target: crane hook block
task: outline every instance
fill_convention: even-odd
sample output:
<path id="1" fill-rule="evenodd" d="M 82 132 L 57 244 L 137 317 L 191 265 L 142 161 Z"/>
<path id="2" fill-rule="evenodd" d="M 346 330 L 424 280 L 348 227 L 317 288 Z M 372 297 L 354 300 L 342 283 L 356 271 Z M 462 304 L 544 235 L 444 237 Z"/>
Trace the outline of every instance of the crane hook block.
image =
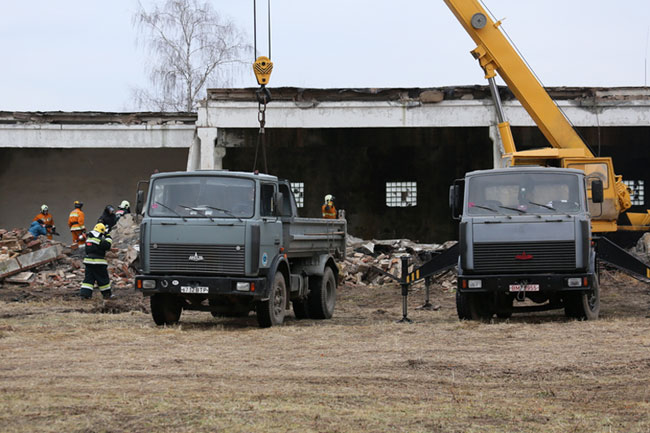
<path id="1" fill-rule="evenodd" d="M 253 70 L 255 74 L 258 84 L 263 85 L 268 84 L 273 67 L 273 64 L 270 59 L 264 56 L 259 56 L 253 64 Z"/>

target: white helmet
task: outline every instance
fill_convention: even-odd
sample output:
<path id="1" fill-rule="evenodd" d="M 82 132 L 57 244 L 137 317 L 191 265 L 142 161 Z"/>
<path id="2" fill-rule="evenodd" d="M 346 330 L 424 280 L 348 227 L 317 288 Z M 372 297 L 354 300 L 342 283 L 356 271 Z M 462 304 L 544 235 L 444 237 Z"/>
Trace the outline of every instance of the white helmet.
<path id="1" fill-rule="evenodd" d="M 130 208 L 130 204 L 127 200 L 123 200 L 120 205 L 119 207 L 123 209 L 128 209 Z"/>
<path id="2" fill-rule="evenodd" d="M 326 203 L 327 202 L 332 201 L 334 198 L 331 194 L 327 194 L 324 199 Z"/>
<path id="3" fill-rule="evenodd" d="M 41 207 L 41 212 L 44 212 L 49 210 L 48 206 L 45 204 L 44 203 Z"/>

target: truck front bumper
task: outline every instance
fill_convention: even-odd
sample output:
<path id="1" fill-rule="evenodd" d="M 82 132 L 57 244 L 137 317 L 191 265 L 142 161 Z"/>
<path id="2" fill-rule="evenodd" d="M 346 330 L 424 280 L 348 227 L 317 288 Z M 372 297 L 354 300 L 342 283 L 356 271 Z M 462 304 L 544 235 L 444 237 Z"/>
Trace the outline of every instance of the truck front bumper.
<path id="1" fill-rule="evenodd" d="M 469 274 L 463 275 L 459 275 L 457 279 L 457 287 L 459 291 L 465 293 L 474 292 L 478 293 L 483 292 L 504 292 L 515 293 L 519 291 L 532 292 L 540 292 L 579 291 L 592 290 L 594 275 L 586 273 L 577 273 L 575 274 L 527 274 L 477 275 Z"/>
<path id="2" fill-rule="evenodd" d="M 267 297 L 268 286 L 266 278 L 262 277 L 254 278 L 194 276 L 166 275 L 164 276 L 154 275 L 136 275 L 135 280 L 135 289 L 142 291 L 143 295 L 148 296 L 159 293 L 184 294 L 190 295 L 223 296 L 229 295 L 247 297 L 254 300 L 260 300 Z"/>

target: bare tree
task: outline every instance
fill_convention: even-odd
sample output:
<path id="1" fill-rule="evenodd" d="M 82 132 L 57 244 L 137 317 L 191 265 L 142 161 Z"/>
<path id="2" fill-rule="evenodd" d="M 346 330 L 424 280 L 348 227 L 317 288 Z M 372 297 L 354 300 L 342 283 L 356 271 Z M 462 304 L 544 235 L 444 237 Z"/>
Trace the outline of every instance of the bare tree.
<path id="1" fill-rule="evenodd" d="M 134 101 L 139 109 L 145 108 L 160 111 L 191 111 L 196 107 L 198 100 L 204 97 L 204 90 L 207 86 L 220 87 L 230 84 L 233 75 L 245 64 L 243 57 L 252 52 L 250 45 L 244 43 L 244 34 L 231 22 L 222 18 L 208 2 L 201 3 L 197 0 L 166 0 L 162 6 L 156 5 L 148 12 L 139 1 L 138 9 L 133 17 L 134 24 L 137 25 L 152 56 L 149 63 L 151 87 L 134 89 L 133 93 Z"/>

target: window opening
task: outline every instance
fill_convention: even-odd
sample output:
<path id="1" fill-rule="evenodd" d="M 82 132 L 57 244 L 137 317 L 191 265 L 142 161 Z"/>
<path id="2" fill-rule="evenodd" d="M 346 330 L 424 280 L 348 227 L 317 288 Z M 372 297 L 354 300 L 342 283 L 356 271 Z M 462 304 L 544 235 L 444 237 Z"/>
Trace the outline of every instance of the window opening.
<path id="1" fill-rule="evenodd" d="M 632 190 L 631 195 L 631 199 L 632 205 L 645 205 L 644 190 L 644 180 L 624 180 L 623 182 L 626 186 Z"/>
<path id="2" fill-rule="evenodd" d="M 304 182 L 291 182 L 290 185 L 291 185 L 291 189 L 293 193 L 297 208 L 303 208 L 304 206 Z"/>
<path id="3" fill-rule="evenodd" d="M 391 207 L 410 207 L 417 206 L 417 182 L 386 182 L 386 206 Z"/>

